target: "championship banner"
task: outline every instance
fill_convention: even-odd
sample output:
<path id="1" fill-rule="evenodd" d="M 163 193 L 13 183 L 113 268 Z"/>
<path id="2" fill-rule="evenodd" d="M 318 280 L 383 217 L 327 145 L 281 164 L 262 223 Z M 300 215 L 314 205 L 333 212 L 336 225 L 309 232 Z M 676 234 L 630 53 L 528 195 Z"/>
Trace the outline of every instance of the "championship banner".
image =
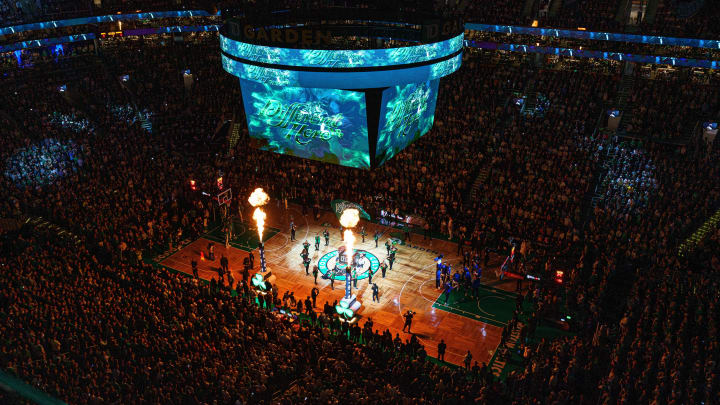
<path id="1" fill-rule="evenodd" d="M 371 219 L 370 215 L 366 212 L 364 210 L 361 205 L 356 203 L 340 199 L 336 199 L 331 202 L 331 207 L 339 219 L 343 211 L 350 208 L 354 208 L 358 210 L 360 217 L 370 221 Z"/>

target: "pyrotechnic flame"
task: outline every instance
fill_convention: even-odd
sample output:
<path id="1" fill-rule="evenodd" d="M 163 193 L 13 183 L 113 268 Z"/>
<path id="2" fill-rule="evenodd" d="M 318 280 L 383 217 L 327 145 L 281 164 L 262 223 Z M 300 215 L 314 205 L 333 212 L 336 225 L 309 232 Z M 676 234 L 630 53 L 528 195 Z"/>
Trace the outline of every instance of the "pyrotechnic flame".
<path id="1" fill-rule="evenodd" d="M 346 252 L 348 264 L 348 266 L 352 266 L 353 246 L 355 241 L 355 237 L 352 230 L 348 229 L 344 231 L 344 239 L 346 248 Z"/>
<path id="2" fill-rule="evenodd" d="M 341 225 L 345 228 L 351 228 L 355 227 L 358 223 L 360 218 L 359 217 L 359 211 L 354 208 L 349 208 L 344 210 L 340 218 Z"/>
<path id="3" fill-rule="evenodd" d="M 262 188 L 256 188 L 250 196 L 248 200 L 250 204 L 254 207 L 258 207 L 266 204 L 269 200 L 269 196 L 264 192 Z"/>
<path id="4" fill-rule="evenodd" d="M 264 229 L 264 226 L 266 215 L 259 207 L 257 208 L 256 208 L 253 214 L 253 218 L 256 222 L 258 230 L 259 238 L 259 240 L 262 244 L 262 237 Z"/>
<path id="5" fill-rule="evenodd" d="M 252 193 L 248 199 L 249 203 L 256 208 L 253 214 L 253 218 L 256 222 L 259 238 L 260 243 L 262 243 L 262 237 L 264 229 L 264 225 L 266 217 L 266 215 L 260 208 L 261 206 L 266 204 L 269 200 L 269 196 L 264 192 L 262 188 L 256 188 Z"/>
<path id="6" fill-rule="evenodd" d="M 344 237 L 346 248 L 346 253 L 348 261 L 348 265 L 351 266 L 352 264 L 353 251 L 353 247 L 355 240 L 354 236 L 351 229 L 357 225 L 359 221 L 359 211 L 354 208 L 349 208 L 344 210 L 340 218 L 340 222 L 343 227 L 348 228 L 344 232 Z"/>

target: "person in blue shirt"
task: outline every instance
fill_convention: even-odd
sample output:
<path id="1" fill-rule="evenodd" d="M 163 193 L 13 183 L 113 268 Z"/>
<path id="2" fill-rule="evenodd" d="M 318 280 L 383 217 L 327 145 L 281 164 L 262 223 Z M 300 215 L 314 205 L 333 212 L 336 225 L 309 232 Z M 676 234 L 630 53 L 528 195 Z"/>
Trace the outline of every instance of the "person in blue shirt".
<path id="1" fill-rule="evenodd" d="M 442 275 L 441 265 L 438 265 L 438 267 L 436 271 L 436 289 L 439 289 L 441 285 Z"/>
<path id="2" fill-rule="evenodd" d="M 449 281 L 445 283 L 444 288 L 444 295 L 445 297 L 444 304 L 447 305 L 448 300 L 450 296 L 450 294 L 452 290 L 452 286 L 450 282 Z"/>
<path id="3" fill-rule="evenodd" d="M 481 286 L 481 284 L 480 277 L 476 277 L 473 282 L 472 284 L 473 292 L 473 297 L 476 299 L 480 298 L 479 297 L 479 290 Z"/>

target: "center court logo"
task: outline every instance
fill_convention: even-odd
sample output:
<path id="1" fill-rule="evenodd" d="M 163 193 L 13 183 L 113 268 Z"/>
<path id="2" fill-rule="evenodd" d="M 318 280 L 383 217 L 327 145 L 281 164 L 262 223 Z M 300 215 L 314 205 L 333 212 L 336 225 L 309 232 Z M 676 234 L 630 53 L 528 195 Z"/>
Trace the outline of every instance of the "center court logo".
<path id="1" fill-rule="evenodd" d="M 368 272 L 374 274 L 379 270 L 380 262 L 377 256 L 365 250 L 355 250 L 355 254 L 363 254 L 366 262 L 362 269 L 358 269 L 357 279 L 363 279 L 368 277 Z M 331 269 L 334 269 L 338 256 L 338 251 L 334 250 L 324 255 L 319 259 L 318 264 L 319 270 L 325 279 L 330 277 Z M 345 280 L 345 272 L 344 270 L 335 274 L 335 281 Z"/>

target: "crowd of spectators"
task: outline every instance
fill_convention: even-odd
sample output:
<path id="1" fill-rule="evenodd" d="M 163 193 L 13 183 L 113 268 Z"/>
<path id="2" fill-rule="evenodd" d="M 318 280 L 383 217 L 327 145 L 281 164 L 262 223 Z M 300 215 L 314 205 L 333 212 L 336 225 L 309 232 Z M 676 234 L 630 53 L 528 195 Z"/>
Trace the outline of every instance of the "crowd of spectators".
<path id="1" fill-rule="evenodd" d="M 645 138 L 664 140 L 674 140 L 687 138 L 698 121 L 711 120 L 718 117 L 720 110 L 720 100 L 719 96 L 720 84 L 716 78 L 712 75 L 710 83 L 698 82 L 692 76 L 688 77 L 683 72 L 650 79 L 642 76 L 642 72 L 638 72 L 628 103 L 631 107 L 628 113 L 631 118 L 624 129 L 629 133 Z"/>
<path id="2" fill-rule="evenodd" d="M 569 302 L 588 319 L 604 320 L 575 337 L 561 340 L 534 352 L 525 371 L 515 376 L 520 387 L 542 397 L 565 398 L 572 403 L 585 403 L 591 394 L 593 403 L 709 403 L 714 400 L 720 381 L 718 370 L 717 337 L 711 332 L 717 323 L 718 250 L 709 238 L 697 254 L 678 257 L 678 243 L 717 210 L 720 191 L 705 179 L 720 174 L 716 153 L 703 157 L 676 154 L 661 147 L 648 145 L 648 158 L 655 162 L 658 189 L 644 207 L 633 211 L 612 202 L 596 206 L 583 243 L 583 255 L 573 270 L 568 284 Z"/>
<path id="3" fill-rule="evenodd" d="M 511 34 L 480 31 L 468 31 L 465 39 L 481 42 L 486 41 L 502 44 L 533 45 L 544 47 L 564 48 L 580 51 L 593 51 L 612 52 L 636 55 L 666 56 L 680 58 L 716 60 L 720 58 L 720 50 L 708 48 L 701 48 L 682 46 L 660 45 L 631 42 L 603 41 L 569 38 L 520 34 Z"/>
<path id="4" fill-rule="evenodd" d="M 596 127 L 620 85 L 620 71 L 547 70 L 523 62 L 498 66 L 481 57 L 467 56 L 461 70 L 442 81 L 434 129 L 376 171 L 364 171 L 248 149 L 244 137 L 228 159 L 217 159 L 228 147 L 208 148 L 214 133 L 225 120 L 244 121 L 237 80 L 222 71 L 216 37 L 197 35 L 184 44 L 158 41 L 115 41 L 96 56 L 83 56 L 15 72 L 0 92 L 8 101 L 0 117 L 11 131 L 3 138 L 2 159 L 47 139 L 72 140 L 81 150 L 82 167 L 42 187 L 27 187 L 3 176 L 0 186 L 7 198 L 0 202 L 0 217 L 39 215 L 81 237 L 77 245 L 29 227 L 0 241 L 0 248 L 13 254 L 0 256 L 0 368 L 70 403 L 134 403 L 139 398 L 151 403 L 270 403 L 328 403 L 345 400 L 358 403 L 661 403 L 710 403 L 719 389 L 717 319 L 718 233 L 711 234 L 696 256 L 677 257 L 677 245 L 718 209 L 720 190 L 712 179 L 720 178 L 718 152 L 702 155 L 647 144 L 637 158 L 618 152 L 631 168 L 610 175 L 644 179 L 648 170 L 655 190 L 639 197 L 635 210 L 611 202 L 627 198 L 627 188 L 610 187 L 608 200 L 592 208 L 587 200 L 612 140 L 597 134 Z M 188 189 L 188 179 L 197 179 L 200 186 L 213 183 L 220 168 L 236 194 L 245 195 L 260 183 L 278 200 L 289 197 L 305 205 L 323 207 L 336 197 L 358 202 L 370 209 L 415 213 L 428 219 L 434 231 L 486 248 L 512 236 L 571 259 L 563 300 L 573 313 L 575 336 L 538 344 L 523 338 L 524 364 L 502 384 L 482 364 L 455 370 L 429 361 L 416 338 L 393 336 L 362 321 L 362 332 L 346 330 L 330 317 L 293 318 L 279 315 L 271 306 L 258 306 L 249 288 L 238 282 L 239 297 L 214 284 L 210 287 L 144 263 L 150 249 L 164 250 L 179 239 L 202 234 L 211 202 Z M 546 95 L 549 107 L 544 116 L 525 116 L 510 100 L 515 92 Z M 127 105 L 153 113 L 153 133 L 117 115 L 112 106 Z M 55 112 L 91 120 L 95 131 L 65 129 L 46 120 Z M 534 299 L 538 312 L 557 311 L 558 296 L 541 288 Z M 475 201 L 467 198 L 479 172 L 488 170 Z M 181 74 L 188 68 L 194 73 L 193 88 L 186 88 Z M 85 103 L 80 111 L 75 107 L 78 94 Z M 57 91 L 60 84 L 67 84 L 67 95 Z M 129 75 L 128 82 L 118 82 L 120 73 Z"/>
<path id="5" fill-rule="evenodd" d="M 564 1 L 560 9 L 558 14 L 553 17 L 548 16 L 541 19 L 544 26 L 575 29 L 579 27 L 583 27 L 589 30 L 607 32 L 617 32 L 623 27 L 615 19 L 619 3 L 619 0 L 602 0 L 598 1 L 586 0 L 577 0 L 575 1 Z"/>
<path id="6" fill-rule="evenodd" d="M 637 27 L 645 34 L 700 38 L 716 38 L 718 33 L 717 25 L 718 9 L 709 1 L 695 0 L 691 12 L 685 12 L 682 2 L 671 0 L 659 0 L 654 18 L 648 18 L 643 10 L 638 10 L 634 20 L 630 21 L 630 9 L 620 11 L 620 6 L 625 3 L 615 0 L 592 1 L 588 0 L 563 1 L 558 6 L 543 0 L 534 1 L 529 9 L 525 0 L 502 0 L 475 2 L 451 1 L 415 1 L 397 0 L 390 2 L 378 0 L 277 0 L 262 2 L 253 0 L 228 2 L 203 0 L 187 0 L 180 3 L 166 0 L 141 1 L 125 1 L 111 0 L 96 4 L 86 0 L 57 0 L 42 2 L 16 2 L 4 0 L 0 4 L 0 26 L 94 15 L 148 11 L 179 10 L 206 10 L 212 14 L 218 10 L 234 10 L 238 12 L 255 12 L 289 8 L 314 9 L 325 7 L 352 7 L 411 12 L 418 10 L 432 10 L 438 14 L 461 17 L 466 21 L 486 23 L 528 26 L 536 21 L 536 26 L 575 29 L 582 27 L 588 30 L 607 32 L 624 32 L 627 26 Z M 552 8 L 556 12 L 551 16 L 548 10 Z M 627 21 L 618 22 L 618 15 Z"/>
<path id="7" fill-rule="evenodd" d="M 73 142 L 63 143 L 52 138 L 48 138 L 36 144 L 16 150 L 12 156 L 8 157 L 5 163 L 5 176 L 12 180 L 16 185 L 24 187 L 45 185 L 74 172 L 82 165 L 82 160 L 79 156 L 81 152 Z"/>
<path id="8" fill-rule="evenodd" d="M 717 20 L 720 16 L 720 12 L 716 6 L 712 1 L 688 1 L 685 3 L 705 3 L 704 6 L 687 16 L 682 16 L 679 9 L 678 3 L 682 3 L 682 1 L 674 0 L 664 0 L 659 2 L 655 18 L 652 24 L 645 23 L 641 25 L 641 29 L 645 32 L 656 35 L 677 36 L 695 38 L 700 38 L 717 39 L 720 32 L 717 25 Z"/>
<path id="9" fill-rule="evenodd" d="M 550 244 L 562 250 L 577 241 L 581 219 L 581 202 L 591 187 L 592 174 L 596 168 L 596 145 L 591 139 L 595 125 L 604 103 L 613 97 L 618 78 L 617 71 L 610 75 L 582 72 L 541 70 L 535 74 L 533 87 L 536 91 L 547 95 L 550 106 L 546 116 L 528 119 L 520 116 L 519 112 L 512 115 L 512 120 L 497 137 L 498 149 L 491 157 L 491 170 L 488 182 L 481 192 L 481 200 L 475 202 L 475 216 L 480 222 L 479 227 L 482 233 L 511 235 L 543 244 Z"/>
<path id="10" fill-rule="evenodd" d="M 604 203 L 609 206 L 614 206 L 616 210 L 625 213 L 640 209 L 646 206 L 648 202 L 654 195 L 657 189 L 657 183 L 655 179 L 656 166 L 639 145 L 623 144 L 610 146 L 608 152 L 609 158 L 604 163 L 604 169 L 599 180 L 599 187 Z"/>

